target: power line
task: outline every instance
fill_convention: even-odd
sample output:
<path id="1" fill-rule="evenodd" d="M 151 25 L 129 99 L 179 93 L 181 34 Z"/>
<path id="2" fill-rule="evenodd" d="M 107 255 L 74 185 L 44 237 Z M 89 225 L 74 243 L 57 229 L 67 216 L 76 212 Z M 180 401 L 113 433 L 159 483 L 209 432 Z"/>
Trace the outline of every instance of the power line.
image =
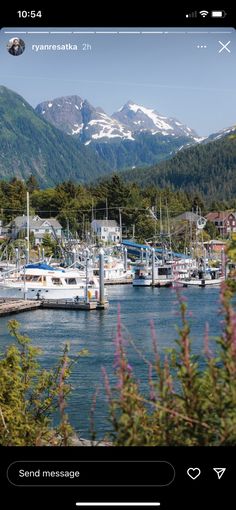
<path id="1" fill-rule="evenodd" d="M 119 210 L 128 212 L 135 211 L 142 211 L 149 212 L 148 208 L 135 207 L 125 206 L 119 207 L 121 206 L 110 207 L 106 208 L 106 207 L 99 208 L 92 206 L 86 209 L 74 208 L 65 209 L 57 210 L 52 209 L 47 210 L 43 209 L 42 210 L 35 208 L 35 213 L 33 214 L 47 213 L 59 215 L 66 213 L 76 212 L 81 213 L 86 213 L 94 211 L 98 212 L 99 211 L 105 211 L 117 210 L 119 213 Z M 14 208 L 1 208 L 0 211 L 3 212 L 10 212 L 12 211 L 17 212 L 21 212 L 25 213 L 26 208 L 20 208 L 22 209 Z M 176 215 L 183 212 L 183 209 L 169 209 L 169 213 L 173 211 Z M 161 217 L 160 216 L 160 212 L 155 212 L 157 218 Z M 162 212 L 162 216 L 165 211 L 164 209 Z"/>

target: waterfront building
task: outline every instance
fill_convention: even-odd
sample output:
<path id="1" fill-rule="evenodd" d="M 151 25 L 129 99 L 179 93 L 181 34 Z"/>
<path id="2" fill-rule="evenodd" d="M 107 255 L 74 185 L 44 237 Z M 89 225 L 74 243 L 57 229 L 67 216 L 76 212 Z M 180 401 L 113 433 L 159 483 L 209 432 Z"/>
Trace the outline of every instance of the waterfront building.
<path id="1" fill-rule="evenodd" d="M 213 223 L 218 231 L 220 236 L 223 237 L 230 237 L 232 233 L 236 232 L 236 213 L 235 213 L 231 211 L 215 211 L 207 214 L 206 218 Z"/>
<path id="2" fill-rule="evenodd" d="M 91 227 L 94 234 L 95 234 L 98 239 L 105 243 L 110 243 L 108 242 L 116 243 L 120 243 L 121 237 L 121 233 L 120 228 L 115 220 L 100 220 L 94 219 L 91 224 Z"/>
<path id="3" fill-rule="evenodd" d="M 30 232 L 34 234 L 35 241 L 35 245 L 41 245 L 42 241 L 45 234 L 49 234 L 53 238 L 62 239 L 62 227 L 60 223 L 54 218 L 46 218 L 42 219 L 37 215 L 29 216 L 29 224 Z M 20 234 L 25 232 L 27 228 L 27 215 L 17 216 L 8 227 L 11 229 L 11 235 L 12 239 L 16 239 Z"/>

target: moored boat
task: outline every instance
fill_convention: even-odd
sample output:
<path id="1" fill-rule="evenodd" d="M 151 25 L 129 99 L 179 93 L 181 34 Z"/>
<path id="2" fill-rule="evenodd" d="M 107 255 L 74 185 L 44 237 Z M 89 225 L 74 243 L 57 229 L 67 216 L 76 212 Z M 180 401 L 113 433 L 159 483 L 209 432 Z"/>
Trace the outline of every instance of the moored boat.
<path id="1" fill-rule="evenodd" d="M 166 287 L 171 286 L 174 280 L 172 269 L 172 266 L 168 264 L 155 265 L 154 270 L 154 276 L 152 273 L 152 267 L 146 264 L 146 262 L 140 262 L 135 266 L 134 271 L 133 286 L 153 286 L 161 287 L 165 286 Z"/>
<path id="2" fill-rule="evenodd" d="M 214 286 L 219 285 L 225 280 L 225 276 L 221 272 L 220 268 L 208 268 L 204 270 L 200 269 L 196 270 L 187 278 L 176 280 L 178 284 L 182 284 L 184 287 L 193 286 L 203 287 L 208 286 Z"/>
<path id="3" fill-rule="evenodd" d="M 99 283 L 97 278 L 90 272 L 87 278 L 81 276 L 81 272 L 74 269 L 65 269 L 52 267 L 46 264 L 39 263 L 37 264 L 31 264 L 27 265 L 17 273 L 13 273 L 0 281 L 0 298 L 8 297 L 19 298 L 23 296 L 29 299 L 86 299 L 87 295 L 91 299 L 99 299 Z"/>

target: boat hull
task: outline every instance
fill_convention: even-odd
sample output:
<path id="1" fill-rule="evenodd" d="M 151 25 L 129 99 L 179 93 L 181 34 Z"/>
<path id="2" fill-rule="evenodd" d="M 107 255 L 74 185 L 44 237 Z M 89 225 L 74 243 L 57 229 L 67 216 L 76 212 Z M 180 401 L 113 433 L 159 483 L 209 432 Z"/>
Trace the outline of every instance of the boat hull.
<path id="1" fill-rule="evenodd" d="M 16 286 L 2 285 L 1 283 L 0 288 L 0 298 L 20 298 L 25 297 L 30 300 L 35 299 L 76 299 L 74 298 L 84 299 L 85 297 L 86 289 L 82 287 L 78 288 L 70 288 L 64 287 L 60 288 L 44 287 L 46 288 L 38 287 L 25 287 L 20 285 Z M 90 298 L 98 299 L 99 295 L 99 290 L 92 288 L 88 288 L 88 294 Z"/>
<path id="2" fill-rule="evenodd" d="M 169 279 L 161 279 L 159 280 L 155 279 L 154 286 L 157 287 L 171 287 L 172 285 L 173 280 Z M 141 287 L 146 286 L 152 286 L 152 279 L 137 279 L 133 280 L 133 286 L 137 286 Z"/>
<path id="3" fill-rule="evenodd" d="M 215 286 L 219 286 L 224 280 L 224 278 L 219 278 L 215 279 L 199 279 L 193 280 L 195 279 L 189 280 L 178 280 L 176 283 L 185 287 L 192 286 L 202 287 Z"/>

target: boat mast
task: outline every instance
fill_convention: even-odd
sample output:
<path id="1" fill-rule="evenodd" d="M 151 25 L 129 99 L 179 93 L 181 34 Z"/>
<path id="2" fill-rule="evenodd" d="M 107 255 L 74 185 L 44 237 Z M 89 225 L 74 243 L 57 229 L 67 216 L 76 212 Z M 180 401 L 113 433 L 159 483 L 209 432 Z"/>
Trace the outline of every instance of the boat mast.
<path id="1" fill-rule="evenodd" d="M 160 237 L 162 252 L 162 263 L 164 263 L 164 253 L 163 236 L 163 231 L 162 214 L 162 210 L 161 195 L 160 196 Z"/>
<path id="2" fill-rule="evenodd" d="M 167 199 L 166 202 L 166 206 L 167 222 L 167 228 L 169 240 L 169 244 L 171 257 L 171 262 L 173 259 L 172 246 L 171 233 L 170 226 L 170 222 L 168 206 Z"/>
<path id="3" fill-rule="evenodd" d="M 29 263 L 30 245 L 30 233 L 29 216 L 29 193 L 27 190 L 27 252 L 26 261 L 28 265 Z"/>

